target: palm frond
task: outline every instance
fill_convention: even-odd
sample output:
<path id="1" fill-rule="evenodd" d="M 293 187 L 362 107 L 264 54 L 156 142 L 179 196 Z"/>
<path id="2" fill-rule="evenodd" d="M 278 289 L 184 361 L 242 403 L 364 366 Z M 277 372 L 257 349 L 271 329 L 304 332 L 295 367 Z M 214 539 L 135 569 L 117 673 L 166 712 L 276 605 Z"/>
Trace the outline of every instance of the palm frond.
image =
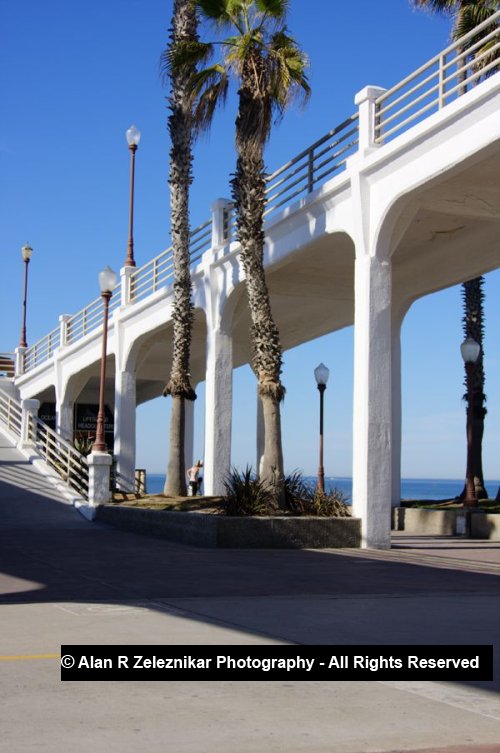
<path id="1" fill-rule="evenodd" d="M 213 53 L 213 44 L 190 40 L 188 41 L 180 41 L 168 48 L 162 53 L 160 61 L 162 77 L 166 78 L 174 71 L 178 71 L 184 68 L 195 68 L 209 60 Z"/>
<path id="2" fill-rule="evenodd" d="M 256 5 L 261 12 L 272 17 L 280 19 L 286 17 L 289 5 L 289 0 L 256 0 Z"/>
<path id="3" fill-rule="evenodd" d="M 431 12 L 441 13 L 447 15 L 453 14 L 457 10 L 460 0 L 412 0 L 413 4 L 416 8 L 428 10 Z"/>
<path id="4" fill-rule="evenodd" d="M 477 26 L 487 20 L 495 11 L 491 2 L 482 2 L 473 4 L 469 3 L 462 6 L 457 16 L 453 31 L 453 38 L 457 39 L 472 31 Z M 488 33 L 491 29 L 482 31 L 483 36 Z M 498 10 L 499 3 L 494 3 L 497 7 L 496 10 Z"/>
<path id="5" fill-rule="evenodd" d="M 229 80 L 228 73 L 224 66 L 217 64 L 195 74 L 191 80 L 190 94 L 194 105 L 193 112 L 193 124 L 196 131 L 199 132 L 206 130 L 210 124 L 217 106 L 223 105 L 226 99 L 229 85 Z"/>

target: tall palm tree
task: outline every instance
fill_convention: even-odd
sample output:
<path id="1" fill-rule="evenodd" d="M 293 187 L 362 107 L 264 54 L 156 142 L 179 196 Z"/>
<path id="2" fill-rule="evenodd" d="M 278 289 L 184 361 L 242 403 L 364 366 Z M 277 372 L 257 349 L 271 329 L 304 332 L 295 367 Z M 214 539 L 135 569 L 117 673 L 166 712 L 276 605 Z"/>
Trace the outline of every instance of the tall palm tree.
<path id="1" fill-rule="evenodd" d="M 261 478 L 274 486 L 279 500 L 283 477 L 280 405 L 286 391 L 281 381 L 282 353 L 278 329 L 272 313 L 263 264 L 264 241 L 265 176 L 264 149 L 270 135 L 274 115 L 280 118 L 293 98 L 300 93 L 306 99 L 310 91 L 305 72 L 308 60 L 287 30 L 285 23 L 289 0 L 196 0 L 202 16 L 220 31 L 227 31 L 231 34 L 217 43 L 190 43 L 178 45 L 170 58 L 171 70 L 189 63 L 207 65 L 217 45 L 222 51 L 221 61 L 205 68 L 192 76 L 191 83 L 195 121 L 200 128 L 208 125 L 218 104 L 225 101 L 231 77 L 235 77 L 238 87 L 238 107 L 235 138 L 237 155 L 236 169 L 231 184 L 236 213 L 237 236 L 241 247 L 240 258 L 244 273 L 251 320 L 252 365 L 258 380 L 258 389 L 263 408 L 265 441 Z"/>
<path id="2" fill-rule="evenodd" d="M 192 182 L 192 146 L 193 136 L 191 103 L 187 85 L 195 70 L 195 65 L 187 63 L 171 70 L 168 127 L 171 141 L 169 182 L 170 192 L 171 230 L 174 270 L 173 335 L 173 356 L 170 377 L 163 394 L 172 396 L 169 456 L 164 492 L 170 496 L 186 495 L 186 485 L 184 449 L 185 439 L 185 400 L 194 400 L 196 396 L 190 382 L 189 366 L 193 319 L 192 286 L 190 271 L 190 256 L 189 189 Z M 193 0 L 174 0 L 169 44 L 161 60 L 166 60 L 170 52 L 177 44 L 198 41 L 196 9 Z"/>
<path id="3" fill-rule="evenodd" d="M 466 391 L 465 400 L 471 395 L 472 405 L 468 406 L 468 413 L 471 417 L 472 467 L 476 495 L 477 499 L 488 497 L 484 482 L 482 463 L 482 442 L 484 431 L 484 421 L 487 411 L 485 407 L 486 396 L 484 392 L 485 380 L 483 361 L 484 309 L 483 305 L 484 295 L 483 289 L 484 278 L 482 276 L 463 283 L 462 288 L 463 310 L 463 328 L 465 337 L 473 337 L 481 346 L 480 355 L 474 369 L 466 373 L 465 380 Z M 500 0 L 413 0 L 414 5 L 419 8 L 427 8 L 435 12 L 447 14 L 453 18 L 452 38 L 458 40 L 488 18 L 500 8 Z M 467 61 L 467 48 L 477 41 L 473 38 L 458 53 L 464 55 L 462 66 Z M 465 498 L 466 490 L 464 486 L 459 498 Z M 460 78 L 464 79 L 464 72 Z"/>
<path id="4" fill-rule="evenodd" d="M 471 427 L 471 460 L 475 491 L 477 500 L 487 498 L 488 494 L 485 488 L 482 463 L 482 441 L 484 430 L 484 421 L 487 411 L 485 407 L 486 396 L 484 392 L 484 385 L 485 381 L 483 359 L 484 309 L 483 305 L 484 297 L 483 287 L 484 283 L 484 277 L 478 277 L 462 284 L 463 310 L 463 328 L 464 336 L 472 338 L 481 345 L 480 353 L 474 369 L 466 373 L 465 381 L 466 391 L 465 400 L 471 395 L 470 415 Z M 460 498 L 466 498 L 466 490 L 464 486 Z M 467 381 L 471 380 L 470 387 Z"/>

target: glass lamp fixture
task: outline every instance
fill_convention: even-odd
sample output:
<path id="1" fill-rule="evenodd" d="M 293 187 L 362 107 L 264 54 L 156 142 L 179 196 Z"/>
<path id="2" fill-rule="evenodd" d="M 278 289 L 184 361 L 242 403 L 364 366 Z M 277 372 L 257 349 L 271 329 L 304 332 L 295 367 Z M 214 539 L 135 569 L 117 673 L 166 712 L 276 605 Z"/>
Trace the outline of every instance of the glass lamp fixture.
<path id="1" fill-rule="evenodd" d="M 115 287 L 117 283 L 117 276 L 115 272 L 108 266 L 98 274 L 99 281 L 99 285 L 101 293 L 112 292 Z"/>
<path id="2" fill-rule="evenodd" d="M 461 345 L 460 348 L 462 357 L 465 363 L 475 363 L 479 357 L 480 351 L 480 345 L 472 337 L 467 337 Z"/>
<path id="3" fill-rule="evenodd" d="M 318 386 L 326 386 L 329 376 L 330 370 L 321 362 L 314 371 L 315 378 Z"/>
<path id="4" fill-rule="evenodd" d="M 140 132 L 135 125 L 131 125 L 129 129 L 126 132 L 126 137 L 129 147 L 133 146 L 137 147 L 140 141 L 141 136 Z"/>
<path id="5" fill-rule="evenodd" d="M 29 261 L 32 255 L 33 249 L 28 243 L 21 248 L 22 257 L 25 262 Z"/>

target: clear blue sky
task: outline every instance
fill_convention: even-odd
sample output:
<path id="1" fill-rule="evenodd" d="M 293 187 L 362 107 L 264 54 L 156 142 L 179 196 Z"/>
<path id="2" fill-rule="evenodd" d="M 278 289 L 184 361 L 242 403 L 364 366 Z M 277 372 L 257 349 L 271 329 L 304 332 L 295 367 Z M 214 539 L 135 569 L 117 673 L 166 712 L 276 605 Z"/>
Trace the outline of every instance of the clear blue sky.
<path id="1" fill-rule="evenodd" d="M 75 312 L 98 295 L 97 272 L 108 263 L 118 271 L 126 254 L 129 155 L 123 133 L 134 122 L 142 132 L 136 175 L 135 250 L 140 265 L 169 245 L 168 148 L 165 95 L 159 76 L 159 58 L 170 26 L 171 2 L 128 0 L 88 0 L 85 4 L 56 0 L 1 0 L 0 69 L 3 108 L 0 133 L 2 286 L 0 350 L 13 350 L 19 339 L 22 279 L 21 246 L 28 240 L 35 250 L 30 268 L 28 342 L 32 344 L 57 325 L 59 314 Z M 309 55 L 312 97 L 306 109 L 291 111 L 274 134 L 267 153 L 268 168 L 275 169 L 354 111 L 354 94 L 368 84 L 390 87 L 449 43 L 449 20 L 414 11 L 407 0 L 359 0 L 354 4 L 331 0 L 293 0 L 289 26 Z M 460 290 L 455 287 L 416 302 L 407 316 L 403 331 L 403 476 L 462 478 L 465 471 L 465 441 L 462 364 L 458 349 L 462 339 Z M 325 467 L 327 475 L 350 475 L 352 450 L 352 329 L 347 329 L 285 354 L 283 424 L 286 468 L 315 473 L 317 466 L 318 395 L 313 376 L 313 368 L 322 360 L 332 369 L 326 399 Z M 212 198 L 229 195 L 228 178 L 234 167 L 233 137 L 234 103 L 230 101 L 213 125 L 212 133 L 197 144 L 191 215 L 194 226 L 206 220 Z M 500 271 L 487 275 L 485 363 L 489 409 L 484 440 L 485 477 L 500 477 L 500 346 L 499 329 Z M 161 398 L 138 410 L 138 465 L 159 473 L 166 465 L 170 402 Z M 233 463 L 240 466 L 254 462 L 255 381 L 247 367 L 235 372 L 234 393 Z M 203 387 L 197 402 L 196 455 L 203 456 Z"/>

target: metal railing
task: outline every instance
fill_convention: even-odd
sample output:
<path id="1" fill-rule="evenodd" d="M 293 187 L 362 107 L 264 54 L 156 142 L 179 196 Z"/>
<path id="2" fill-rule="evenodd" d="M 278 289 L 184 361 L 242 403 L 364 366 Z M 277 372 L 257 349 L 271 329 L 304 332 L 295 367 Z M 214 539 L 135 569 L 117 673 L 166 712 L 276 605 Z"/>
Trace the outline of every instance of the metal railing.
<path id="1" fill-rule="evenodd" d="M 20 403 L 16 399 L 0 390 L 0 421 L 10 433 L 14 434 L 16 437 L 21 438 L 22 430 L 22 411 Z"/>
<path id="2" fill-rule="evenodd" d="M 376 100 L 376 112 L 374 140 L 380 144 L 392 138 L 466 92 L 469 87 L 497 70 L 500 65 L 500 10 L 472 31 L 448 47 Z M 355 113 L 272 174 L 267 178 L 265 218 L 269 219 L 274 213 L 294 200 L 309 194 L 325 182 L 345 170 L 347 158 L 356 151 L 359 140 L 359 116 Z M 130 275 L 130 303 L 138 302 L 174 280 L 173 254 L 171 246 Z M 74 343 L 102 325 L 102 299 L 98 298 L 67 321 L 65 344 Z M 24 358 L 24 370 L 28 371 L 51 357 L 60 337 L 58 328 L 26 351 Z M 190 238 L 190 256 L 192 265 L 198 262 L 202 255 L 211 245 L 212 221 L 208 220 L 193 231 Z M 235 214 L 230 204 L 225 212 L 223 235 L 226 243 L 236 239 Z M 110 314 L 121 305 L 120 285 L 116 286 L 110 304 Z"/>
<path id="3" fill-rule="evenodd" d="M 0 353 L 0 376 L 9 377 L 13 377 L 15 374 L 15 354 L 11 353 Z"/>
<path id="4" fill-rule="evenodd" d="M 89 478 L 87 461 L 85 456 L 80 453 L 68 442 L 61 437 L 38 418 L 33 415 L 29 416 L 28 437 L 34 444 L 39 453 L 50 467 L 54 469 L 65 483 L 84 497 L 88 499 Z"/>
<path id="5" fill-rule="evenodd" d="M 86 335 L 102 326 L 103 318 L 103 299 L 100 295 L 84 308 L 69 318 L 66 323 L 66 340 L 65 344 L 68 345 L 86 336 Z M 112 296 L 109 303 L 109 318 L 114 310 L 120 306 L 121 302 L 121 285 L 119 282 L 112 291 Z"/>
<path id="6" fill-rule="evenodd" d="M 55 350 L 60 344 L 60 330 L 59 327 L 53 330 L 32 346 L 28 347 L 24 354 L 24 371 L 28 371 L 35 368 L 50 358 L 51 358 Z"/>
<path id="7" fill-rule="evenodd" d="M 500 64 L 500 11 L 497 12 L 444 50 L 392 88 L 379 97 L 376 104 L 375 143 L 384 143 L 465 93 L 470 87 L 497 70 Z"/>
<path id="8" fill-rule="evenodd" d="M 138 269 L 131 275 L 130 284 L 130 296 L 132 302 L 136 302 L 155 292 L 174 278 L 173 249 L 170 247 Z M 209 220 L 193 230 L 190 236 L 190 261 L 192 266 L 198 262 L 203 254 L 211 245 L 212 222 Z"/>
<path id="9" fill-rule="evenodd" d="M 358 144 L 358 113 L 355 113 L 339 125 L 283 166 L 273 173 L 267 179 L 265 216 L 268 217 L 283 206 L 288 204 L 294 199 L 312 192 L 322 183 L 344 170 L 347 158 L 354 152 Z"/>

